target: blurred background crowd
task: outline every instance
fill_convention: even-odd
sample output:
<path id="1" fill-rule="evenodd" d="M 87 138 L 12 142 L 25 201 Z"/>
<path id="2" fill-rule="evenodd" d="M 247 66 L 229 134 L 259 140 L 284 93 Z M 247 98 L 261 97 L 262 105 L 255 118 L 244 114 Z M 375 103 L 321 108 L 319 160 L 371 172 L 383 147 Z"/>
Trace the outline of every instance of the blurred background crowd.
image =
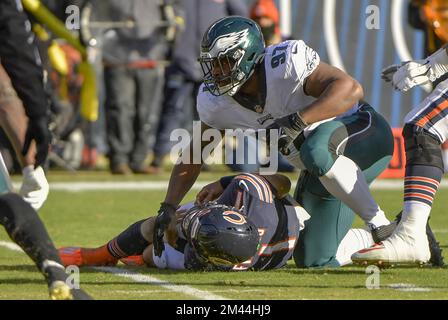
<path id="1" fill-rule="evenodd" d="M 48 167 L 74 171 L 83 169 L 96 170 L 109 170 L 114 174 L 158 174 L 169 162 L 168 157 L 174 141 L 170 141 L 170 133 L 177 128 L 192 129 L 192 120 L 199 120 L 195 108 L 195 99 L 203 73 L 197 61 L 202 35 L 213 22 L 224 16 L 235 15 L 250 17 L 260 24 L 267 45 L 278 43 L 287 37 L 302 38 L 317 44 L 310 44 L 321 53 L 319 45 L 321 30 L 313 28 L 318 1 L 293 1 L 290 14 L 299 31 L 293 29 L 292 33 L 280 31 L 280 0 L 104 0 L 100 1 L 78 0 L 40 0 L 49 12 L 28 12 L 39 47 L 45 73 L 47 95 L 51 105 L 51 128 L 53 140 Z M 448 21 L 448 0 L 413 0 L 404 2 L 408 9 L 401 12 L 409 28 L 415 28 L 422 40 L 413 43 L 421 58 L 433 52 L 448 40 L 447 24 L 437 27 L 436 23 Z M 0 132 L 0 148 L 10 172 L 21 172 L 5 133 Z M 227 165 L 234 171 L 254 171 L 258 164 L 246 165 L 235 162 Z M 293 171 L 292 167 L 280 158 L 280 171 Z M 351 13 L 351 6 L 359 6 L 350 0 L 344 0 L 345 12 Z M 64 37 L 61 26 L 72 33 L 75 39 Z M 436 8 L 438 20 L 433 17 L 427 7 Z M 248 153 L 254 146 L 254 141 L 246 139 Z M 341 33 L 348 35 L 343 23 Z M 393 111 L 388 118 L 393 123 Z M 361 5 L 361 12 L 365 15 L 365 9 Z M 372 100 L 377 97 L 373 89 Z M 303 29 L 297 22 L 306 24 Z M 383 1 L 378 0 L 378 5 L 384 5 Z M 351 41 L 359 44 L 359 38 Z M 377 70 L 378 78 L 381 70 Z"/>

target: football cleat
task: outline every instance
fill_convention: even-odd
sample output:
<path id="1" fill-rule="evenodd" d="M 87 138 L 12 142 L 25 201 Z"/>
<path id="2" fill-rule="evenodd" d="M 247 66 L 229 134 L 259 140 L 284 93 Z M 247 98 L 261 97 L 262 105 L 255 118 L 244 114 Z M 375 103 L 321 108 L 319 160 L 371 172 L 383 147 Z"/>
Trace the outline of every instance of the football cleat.
<path id="1" fill-rule="evenodd" d="M 80 247 L 64 247 L 59 249 L 58 248 L 59 255 L 64 266 L 74 265 L 75 266 L 83 266 L 82 256 Z"/>
<path id="2" fill-rule="evenodd" d="M 396 228 L 398 223 L 396 219 L 388 225 L 384 225 L 377 228 L 372 229 L 371 231 L 372 237 L 375 243 L 378 243 L 384 240 L 385 240 L 391 236 Z"/>
<path id="3" fill-rule="evenodd" d="M 433 266 L 440 267 L 444 266 L 444 261 L 441 248 L 439 243 L 436 239 L 434 233 L 433 233 L 429 224 L 429 218 L 426 227 L 426 233 L 428 241 L 430 256 L 429 263 Z M 392 235 L 397 226 L 401 220 L 402 212 L 401 212 L 396 216 L 395 220 L 388 225 L 379 227 L 372 230 L 372 236 L 375 243 L 379 245 L 383 241 L 384 241 Z M 368 248 L 357 252 L 360 253 L 365 251 L 371 248 Z M 377 245 L 374 245 L 371 249 L 376 250 L 374 247 Z"/>
<path id="4" fill-rule="evenodd" d="M 93 298 L 81 289 L 71 289 L 69 285 L 68 285 L 63 281 L 54 281 L 49 287 L 49 294 L 51 300 L 93 300 Z"/>
<path id="5" fill-rule="evenodd" d="M 63 281 L 55 281 L 50 285 L 49 290 L 50 299 L 53 300 L 73 300 L 73 296 L 71 292 L 71 288 Z"/>
<path id="6" fill-rule="evenodd" d="M 357 264 L 375 264 L 379 265 L 402 264 L 416 264 L 420 265 L 430 263 L 431 255 L 430 246 L 427 234 L 417 232 L 405 223 L 399 223 L 397 227 L 391 236 L 385 240 L 365 249 L 358 251 L 352 255 L 352 261 Z"/>
<path id="7" fill-rule="evenodd" d="M 120 259 L 119 261 L 126 265 L 133 266 L 142 266 L 146 264 L 144 260 L 142 255 L 138 255 L 136 256 L 129 256 L 125 258 Z"/>
<path id="8" fill-rule="evenodd" d="M 442 250 L 439 243 L 436 239 L 434 234 L 431 229 L 429 223 L 429 218 L 428 221 L 426 228 L 426 233 L 428 238 L 430 254 L 430 258 L 429 262 L 430 262 L 432 266 L 439 267 L 443 267 L 444 265 L 444 260 L 442 252 Z"/>

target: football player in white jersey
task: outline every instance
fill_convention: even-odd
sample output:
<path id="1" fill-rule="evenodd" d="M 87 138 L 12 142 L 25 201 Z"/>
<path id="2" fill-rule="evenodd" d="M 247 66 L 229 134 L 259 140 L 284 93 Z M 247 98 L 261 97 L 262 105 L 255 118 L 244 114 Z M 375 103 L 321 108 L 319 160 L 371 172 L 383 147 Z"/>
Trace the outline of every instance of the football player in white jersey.
<path id="1" fill-rule="evenodd" d="M 199 60 L 204 72 L 204 83 L 200 88 L 197 100 L 197 108 L 202 124 L 202 131 L 211 128 L 222 130 L 229 129 L 276 129 L 287 133 L 286 142 L 281 149 L 291 163 L 303 170 L 295 196 L 311 217 L 299 241 L 294 257 L 298 266 L 304 267 L 321 266 L 339 266 L 335 257 L 339 244 L 350 228 L 356 212 L 375 234 L 387 233 L 393 226 L 371 196 L 368 186 L 388 165 L 393 151 L 393 137 L 388 123 L 366 103 L 362 102 L 363 90 L 359 83 L 342 71 L 321 61 L 318 54 L 302 41 L 291 40 L 265 48 L 263 37 L 258 26 L 254 21 L 242 17 L 232 16 L 218 20 L 208 29 L 203 38 Z M 163 233 L 177 207 L 200 173 L 201 165 L 192 162 L 175 164 L 165 199 L 161 206 L 155 227 L 154 246 L 156 255 L 161 255 L 163 250 Z M 190 156 L 194 152 L 192 143 L 190 147 Z"/>
<path id="2" fill-rule="evenodd" d="M 353 259 L 357 262 L 390 264 L 411 263 L 423 264 L 429 261 L 434 265 L 443 266 L 443 257 L 438 244 L 433 237 L 427 237 L 426 228 L 434 198 L 440 183 L 444 170 L 441 146 L 448 138 L 448 80 L 443 80 L 426 99 L 409 112 L 405 119 L 405 125 L 403 129 L 403 136 L 405 140 L 406 156 L 406 168 L 404 184 L 404 205 L 401 220 L 393 234 L 387 240 L 377 243 L 373 247 L 361 251 L 353 255 Z M 383 70 L 383 77 L 386 81 L 391 82 L 396 89 L 405 92 L 416 86 L 434 82 L 448 72 L 448 45 L 445 46 L 424 60 L 411 61 L 400 65 L 393 65 Z"/>

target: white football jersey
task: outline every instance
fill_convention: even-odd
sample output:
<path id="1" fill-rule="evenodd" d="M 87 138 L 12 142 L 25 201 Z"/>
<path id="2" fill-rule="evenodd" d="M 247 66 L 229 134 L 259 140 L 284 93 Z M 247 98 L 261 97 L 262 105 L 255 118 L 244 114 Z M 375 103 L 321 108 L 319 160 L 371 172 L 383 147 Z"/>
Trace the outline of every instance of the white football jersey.
<path id="1" fill-rule="evenodd" d="M 306 78 L 311 75 L 320 63 L 320 56 L 302 41 L 288 40 L 276 45 L 267 47 L 264 60 L 266 83 L 266 102 L 262 112 L 258 113 L 241 106 L 235 99 L 228 95 L 214 96 L 201 84 L 197 100 L 197 108 L 200 120 L 210 127 L 221 130 L 228 129 L 262 129 L 272 124 L 274 119 L 280 118 L 301 110 L 315 99 L 306 95 L 303 88 Z M 343 115 L 351 114 L 356 110 L 356 106 Z M 332 119 L 328 119 L 310 126 L 314 128 L 321 123 Z"/>

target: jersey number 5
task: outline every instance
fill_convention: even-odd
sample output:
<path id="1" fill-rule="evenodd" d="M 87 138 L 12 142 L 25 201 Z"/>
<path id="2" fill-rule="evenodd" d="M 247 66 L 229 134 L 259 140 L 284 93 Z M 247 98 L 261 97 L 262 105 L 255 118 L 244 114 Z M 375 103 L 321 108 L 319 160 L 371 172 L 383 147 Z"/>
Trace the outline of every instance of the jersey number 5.
<path id="1" fill-rule="evenodd" d="M 272 54 L 273 56 L 271 62 L 271 67 L 274 68 L 278 67 L 279 65 L 284 63 L 286 59 L 286 54 L 285 52 L 288 47 L 287 45 L 285 46 L 279 46 L 275 47 Z"/>

